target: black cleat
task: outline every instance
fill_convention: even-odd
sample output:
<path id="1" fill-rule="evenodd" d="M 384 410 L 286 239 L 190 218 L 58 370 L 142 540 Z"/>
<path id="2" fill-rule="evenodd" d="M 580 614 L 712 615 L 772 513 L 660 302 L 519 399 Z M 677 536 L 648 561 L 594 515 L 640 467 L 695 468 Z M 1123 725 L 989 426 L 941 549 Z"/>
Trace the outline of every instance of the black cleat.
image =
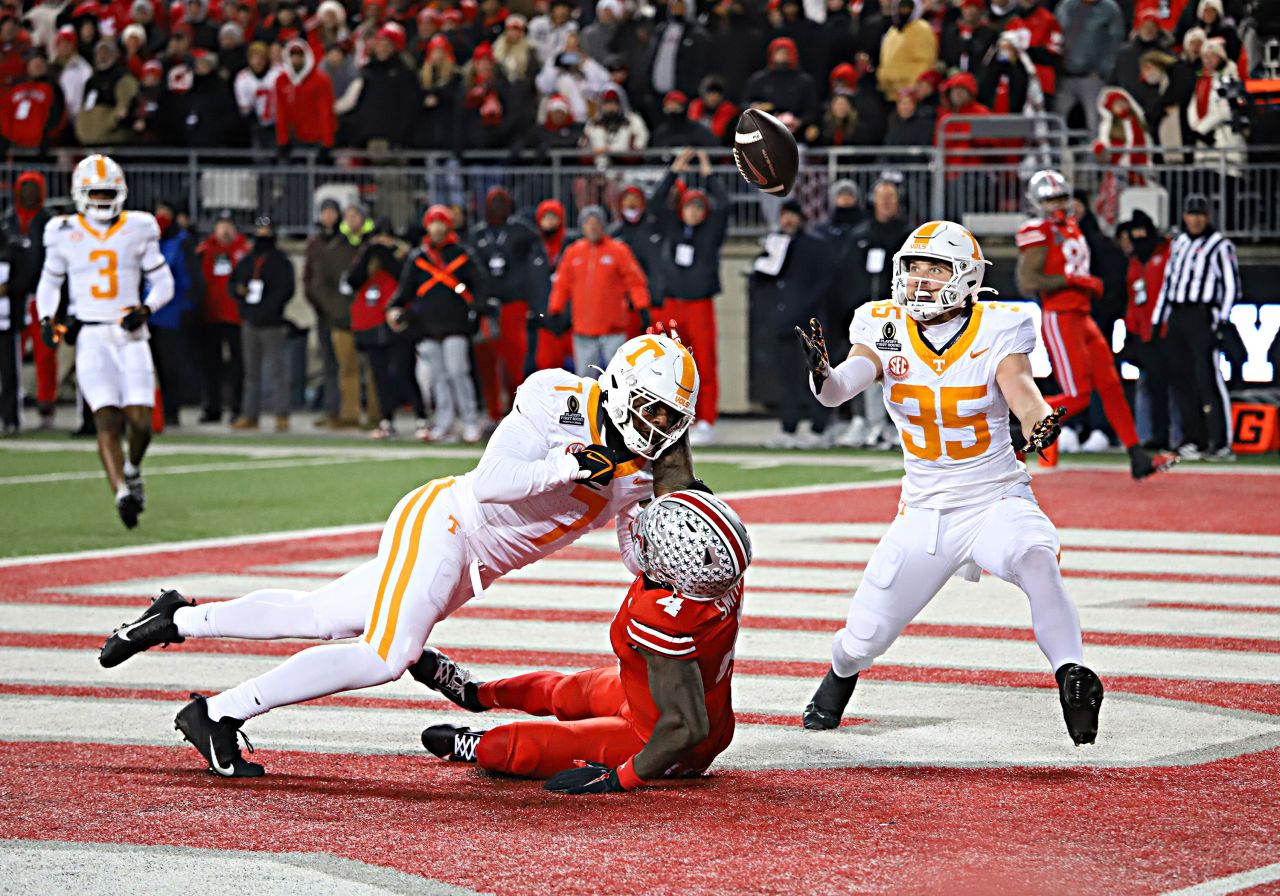
<path id="1" fill-rule="evenodd" d="M 422 655 L 408 670 L 413 678 L 445 696 L 457 705 L 471 712 L 483 712 L 489 709 L 478 701 L 478 682 L 474 681 L 469 670 L 459 665 L 443 653 L 429 646 L 424 648 Z"/>
<path id="2" fill-rule="evenodd" d="M 441 724 L 428 727 L 422 732 L 421 739 L 424 747 L 432 754 L 447 761 L 476 763 L 476 747 L 486 731 L 475 731 L 466 727 L 447 724 Z"/>
<path id="3" fill-rule="evenodd" d="M 820 684 L 812 699 L 805 709 L 802 718 L 804 728 L 811 730 L 830 730 L 838 727 L 842 716 L 856 686 L 858 673 L 848 677 L 837 676 L 834 669 L 830 669 Z"/>
<path id="4" fill-rule="evenodd" d="M 175 590 L 165 590 L 139 619 L 116 629 L 101 648 L 99 660 L 103 667 L 111 668 L 118 665 L 134 655 L 155 646 L 183 643 L 185 639 L 179 634 L 173 619 L 175 613 L 179 608 L 195 606 L 195 602 L 187 599 Z"/>
<path id="5" fill-rule="evenodd" d="M 131 492 L 119 495 L 115 502 L 116 508 L 121 520 L 127 529 L 134 529 L 138 524 L 138 517 L 142 510 L 141 504 Z"/>
<path id="6" fill-rule="evenodd" d="M 242 721 L 225 717 L 215 722 L 209 717 L 206 697 L 192 693 L 192 700 L 175 717 L 175 727 L 200 753 L 206 761 L 211 772 L 224 777 L 260 777 L 264 775 L 263 765 L 246 761 L 240 751 L 238 737 L 243 737 L 249 752 L 254 753 L 252 745 L 241 730 Z"/>
<path id="7" fill-rule="evenodd" d="M 1068 732 L 1077 746 L 1095 743 L 1098 729 L 1098 719 L 1104 695 L 1104 688 L 1098 676 L 1091 670 L 1081 665 L 1069 663 L 1059 668 L 1054 674 L 1059 686 L 1060 699 Z"/>
<path id="8" fill-rule="evenodd" d="M 1132 478 L 1136 480 L 1141 480 L 1157 473 L 1164 472 L 1170 469 L 1178 462 L 1179 458 L 1177 454 L 1168 452 L 1153 454 L 1149 454 L 1142 447 L 1132 446 L 1127 450 L 1130 461 Z"/>
<path id="9" fill-rule="evenodd" d="M 124 483 L 128 490 L 130 495 L 136 502 L 138 514 L 144 512 L 146 508 L 146 502 L 144 488 L 140 471 L 132 476 L 126 474 L 124 478 Z"/>

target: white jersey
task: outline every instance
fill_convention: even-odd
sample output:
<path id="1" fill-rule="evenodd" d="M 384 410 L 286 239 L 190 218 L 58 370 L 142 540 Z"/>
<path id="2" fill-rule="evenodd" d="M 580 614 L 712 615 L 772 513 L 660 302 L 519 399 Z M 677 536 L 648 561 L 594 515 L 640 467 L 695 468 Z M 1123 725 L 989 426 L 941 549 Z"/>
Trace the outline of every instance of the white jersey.
<path id="1" fill-rule="evenodd" d="M 638 458 L 619 467 L 610 484 L 598 490 L 569 480 L 566 472 L 578 469 L 564 459 L 590 444 L 604 443 L 599 405 L 599 383 L 556 368 L 533 373 L 517 391 L 513 409 L 495 431 L 477 468 L 455 480 L 462 530 L 474 555 L 494 577 L 524 566 L 574 542 L 584 534 L 617 519 L 623 557 L 630 567 L 630 524 L 641 503 L 653 497 L 653 478 L 647 462 Z"/>
<path id="2" fill-rule="evenodd" d="M 1009 408 L 995 380 L 998 363 L 1009 354 L 1030 353 L 1037 343 L 1032 318 L 1013 307 L 993 302 L 975 303 L 968 324 L 937 352 L 922 338 L 920 326 L 897 305 L 888 301 L 866 304 L 857 309 L 851 328 L 851 343 L 871 348 L 882 362 L 885 405 L 901 435 L 905 464 L 901 501 L 908 506 L 942 510 L 988 502 L 1030 483 L 1030 476 L 1013 451 L 1009 431 Z"/>
<path id="3" fill-rule="evenodd" d="M 76 317 L 85 322 L 118 322 L 128 309 L 142 302 L 142 284 L 147 275 L 167 265 L 159 247 L 159 229 L 155 218 L 147 212 L 123 212 L 111 226 L 98 226 L 79 214 L 61 215 L 50 220 L 44 231 L 45 260 L 43 272 L 53 275 L 58 282 L 67 278 L 71 303 Z M 52 317 L 56 311 L 56 307 L 37 309 L 41 318 Z"/>

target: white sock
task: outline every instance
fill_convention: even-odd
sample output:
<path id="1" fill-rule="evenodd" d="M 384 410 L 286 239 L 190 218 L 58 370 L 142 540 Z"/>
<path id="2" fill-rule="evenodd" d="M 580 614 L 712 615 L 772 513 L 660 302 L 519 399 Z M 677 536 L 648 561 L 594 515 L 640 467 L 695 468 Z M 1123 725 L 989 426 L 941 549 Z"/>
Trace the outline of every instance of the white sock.
<path id="1" fill-rule="evenodd" d="M 234 600 L 202 604 L 196 607 L 179 609 L 173 618 L 181 636 L 202 638 L 225 637 L 248 639 L 268 639 L 291 638 L 326 639 L 349 636 L 354 633 L 331 631 L 333 619 L 326 622 L 320 619 L 311 592 L 286 589 L 261 589 Z"/>
<path id="2" fill-rule="evenodd" d="M 1067 663 L 1081 663 L 1083 650 L 1081 628 L 1077 608 L 1066 590 L 1055 554 L 1048 547 L 1036 546 L 1026 551 L 1014 564 L 1012 571 L 1016 582 L 1029 598 L 1034 633 L 1038 644 L 1054 671 Z"/>
<path id="3" fill-rule="evenodd" d="M 133 477 L 138 475 L 140 471 L 140 466 L 136 466 L 128 460 L 126 459 L 123 465 L 123 472 L 126 477 Z"/>
<path id="4" fill-rule="evenodd" d="M 339 692 L 374 686 L 394 679 L 391 670 L 367 644 L 359 642 L 316 646 L 293 655 L 275 669 L 209 699 L 208 710 L 211 719 L 217 720 L 225 717 L 246 720 L 280 706 L 303 702 Z"/>
<path id="5" fill-rule="evenodd" d="M 118 501 L 123 497 L 128 496 L 130 493 L 128 487 L 122 483 L 117 489 L 115 493 L 115 500 Z"/>

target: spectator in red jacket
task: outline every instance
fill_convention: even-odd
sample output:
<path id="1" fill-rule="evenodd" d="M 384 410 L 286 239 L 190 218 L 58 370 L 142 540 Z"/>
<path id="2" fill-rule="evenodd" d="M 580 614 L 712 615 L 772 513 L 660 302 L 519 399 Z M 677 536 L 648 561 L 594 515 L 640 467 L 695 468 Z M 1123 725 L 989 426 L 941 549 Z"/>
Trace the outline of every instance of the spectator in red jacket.
<path id="1" fill-rule="evenodd" d="M 332 84 L 327 74 L 315 67 L 314 57 L 308 44 L 300 39 L 287 43 L 285 57 L 280 76 L 275 80 L 276 100 L 276 128 L 277 144 L 283 149 L 290 147 L 333 147 L 337 127 Z"/>
<path id="2" fill-rule="evenodd" d="M 935 146 L 946 146 L 944 165 L 948 190 L 947 213 L 953 219 L 964 210 L 977 211 L 973 204 L 975 194 L 979 205 L 989 193 L 979 181 L 989 180 L 990 172 L 972 171 L 983 165 L 983 156 L 973 151 L 989 144 L 969 136 L 967 125 L 952 120 L 954 116 L 991 115 L 990 109 L 976 101 L 977 83 L 973 75 L 963 71 L 942 82 L 941 91 L 946 101 L 946 108 L 938 114 L 935 129 Z M 963 208 L 966 201 L 971 207 Z"/>
<path id="3" fill-rule="evenodd" d="M 566 249 L 552 285 L 548 313 L 559 329 L 564 327 L 564 316 L 571 305 L 575 372 L 580 376 L 594 376 L 593 366 L 604 369 L 618 348 L 626 341 L 631 306 L 638 311 L 648 311 L 650 300 L 646 279 L 634 255 L 625 244 L 605 234 L 606 220 L 604 210 L 598 206 L 589 206 L 581 212 L 579 221 L 583 236 Z"/>
<path id="4" fill-rule="evenodd" d="M 229 280 L 235 264 L 251 250 L 250 243 L 237 229 L 229 211 L 223 211 L 215 222 L 213 233 L 196 248 L 207 290 L 199 304 L 199 327 L 197 339 L 204 377 L 204 410 L 199 422 L 205 423 L 221 421 L 225 391 L 232 419 L 240 417 L 243 371 L 240 332 L 241 321 L 236 303 L 229 290 Z"/>
<path id="5" fill-rule="evenodd" d="M 0 133 L 7 144 L 26 149 L 37 149 L 44 153 L 65 124 L 65 103 L 60 86 L 50 77 L 48 63 L 40 51 L 32 51 L 26 63 L 26 77 L 11 88 L 0 105 Z"/>
<path id="6" fill-rule="evenodd" d="M 545 199 L 537 207 L 534 220 L 538 228 L 546 263 L 540 266 L 536 257 L 533 262 L 532 274 L 534 281 L 530 289 L 531 308 L 546 312 L 553 278 L 567 248 L 576 238 L 566 230 L 564 206 L 558 199 Z M 535 361 L 537 369 L 564 367 L 573 351 L 572 338 L 560 327 L 544 327 L 538 334 Z M 563 113 L 568 114 L 567 103 Z"/>
<path id="7" fill-rule="evenodd" d="M 1045 97 L 1045 108 L 1053 109 L 1053 98 L 1057 90 L 1056 80 L 1063 49 L 1063 34 L 1061 26 L 1056 17 L 1037 0 L 1019 0 L 1018 13 L 1005 24 L 1005 32 L 1010 33 L 1018 47 L 1025 51 L 1035 66 L 1041 89 Z"/>
<path id="8" fill-rule="evenodd" d="M 1128 304 L 1125 316 L 1126 339 L 1123 356 L 1140 369 L 1135 398 L 1135 421 L 1144 448 L 1151 450 L 1167 450 L 1170 445 L 1170 397 L 1165 356 L 1158 331 L 1154 326 L 1153 315 L 1163 282 L 1171 244 L 1168 238 L 1160 233 L 1154 222 L 1145 212 L 1137 210 L 1128 224 L 1129 240 L 1132 246 L 1127 275 Z"/>
<path id="9" fill-rule="evenodd" d="M 31 48 L 30 36 L 20 26 L 12 11 L 6 8 L 0 11 L 0 100 L 6 95 L 11 86 L 24 76 L 26 67 L 25 56 Z"/>
<path id="10" fill-rule="evenodd" d="M 740 110 L 736 105 L 727 98 L 723 80 L 719 75 L 711 74 L 704 78 L 699 89 L 699 96 L 691 102 L 688 111 L 689 118 L 706 126 L 723 145 L 729 145 L 733 138 L 733 132 Z"/>

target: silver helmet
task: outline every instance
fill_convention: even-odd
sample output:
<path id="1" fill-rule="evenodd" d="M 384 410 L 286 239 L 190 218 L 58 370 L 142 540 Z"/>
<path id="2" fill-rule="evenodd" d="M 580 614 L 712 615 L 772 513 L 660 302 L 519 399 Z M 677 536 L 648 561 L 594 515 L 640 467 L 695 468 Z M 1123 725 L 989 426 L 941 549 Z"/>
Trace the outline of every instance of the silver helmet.
<path id="1" fill-rule="evenodd" d="M 1069 198 L 1072 194 L 1072 186 L 1062 173 L 1052 169 L 1043 169 L 1033 174 L 1028 182 L 1025 195 L 1029 206 L 1033 211 L 1048 214 L 1044 208 L 1043 203 L 1056 198 Z"/>
<path id="2" fill-rule="evenodd" d="M 723 501 L 707 493 L 694 491 L 677 491 L 658 498 L 643 511 L 638 526 L 642 565 L 649 578 L 670 586 L 681 595 L 692 599 L 711 600 L 722 596 L 741 580 L 751 560 L 752 548 L 746 528 L 735 512 Z"/>

